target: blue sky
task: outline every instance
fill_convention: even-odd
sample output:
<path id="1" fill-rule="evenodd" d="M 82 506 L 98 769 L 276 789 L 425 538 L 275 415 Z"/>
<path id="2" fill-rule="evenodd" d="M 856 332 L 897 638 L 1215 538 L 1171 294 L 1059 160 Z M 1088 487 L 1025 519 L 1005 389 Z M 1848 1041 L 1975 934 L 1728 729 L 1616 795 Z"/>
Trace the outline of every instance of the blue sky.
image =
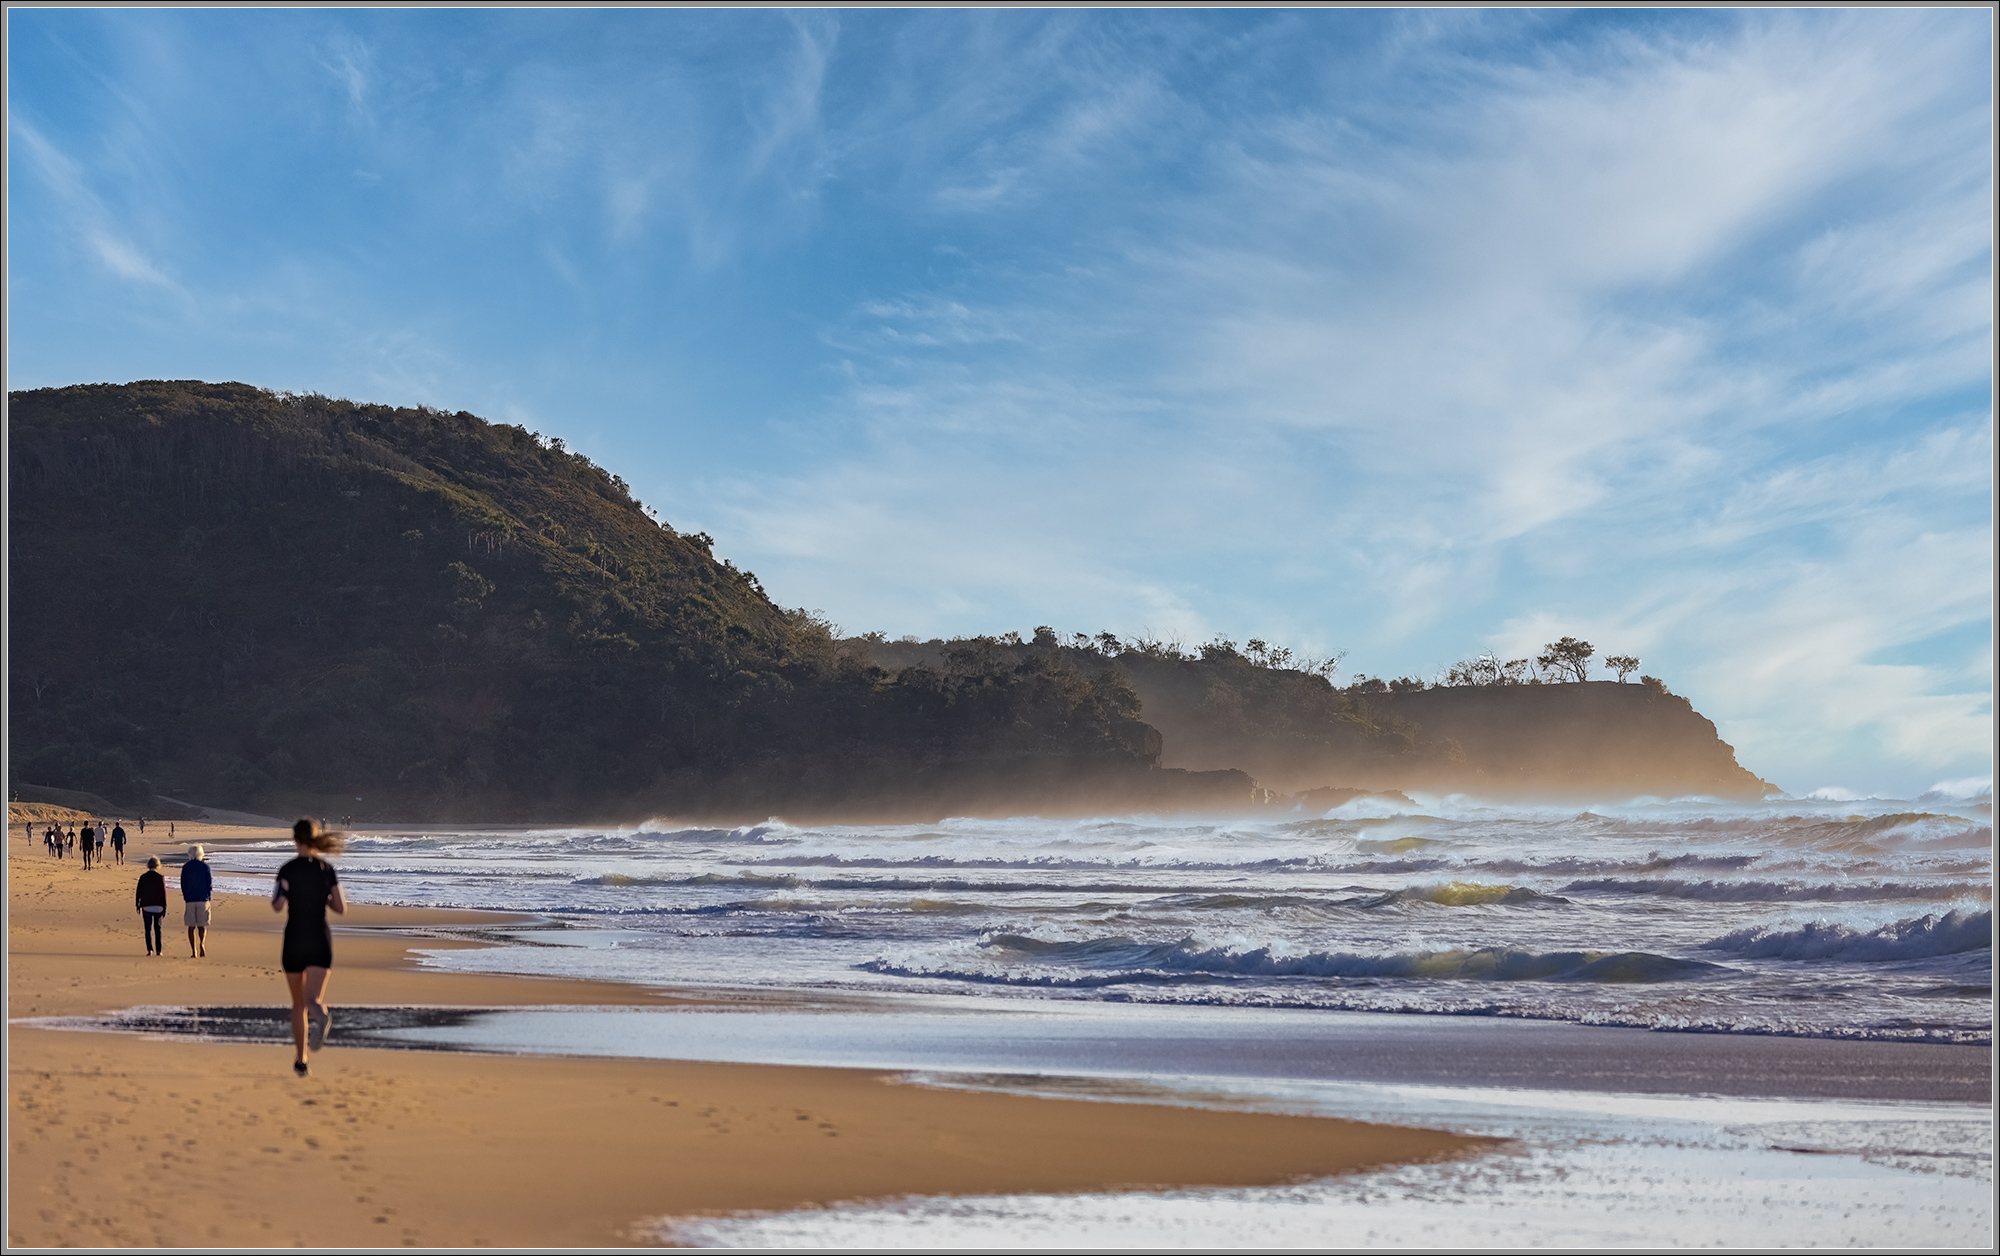
<path id="1" fill-rule="evenodd" d="M 678 528 L 708 531 L 782 603 L 822 609 L 846 628 L 925 636 L 1054 627 L 1199 642 L 1218 634 L 1345 656 L 1348 672 L 1425 675 L 1484 648 L 1517 657 L 1564 633 L 1634 655 L 1716 721 L 1745 764 L 1789 789 L 1901 794 L 1991 773 L 1992 19 L 1988 11 L 988 11 L 12 10 L 9 20 L 9 388 L 170 376 L 469 411 L 562 437 L 623 477 Z"/>

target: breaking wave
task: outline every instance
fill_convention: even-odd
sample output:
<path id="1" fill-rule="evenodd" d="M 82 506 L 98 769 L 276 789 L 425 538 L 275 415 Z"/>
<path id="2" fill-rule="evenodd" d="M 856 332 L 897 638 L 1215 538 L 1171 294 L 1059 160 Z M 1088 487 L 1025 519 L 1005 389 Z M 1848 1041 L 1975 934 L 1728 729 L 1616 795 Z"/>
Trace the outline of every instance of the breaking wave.
<path id="1" fill-rule="evenodd" d="M 1957 911 L 1900 921 L 1866 932 L 1835 924 L 1817 921 L 1792 929 L 1749 928 L 1704 942 L 1702 949 L 1732 952 L 1745 958 L 1862 963 L 1879 963 L 1935 957 L 1992 948 L 1993 927 L 1992 910 L 1969 913 Z"/>
<path id="2" fill-rule="evenodd" d="M 1002 971 L 913 964 L 877 958 L 859 966 L 865 970 L 887 974 L 1039 986 L 1086 986 L 1180 978 L 1285 977 L 1497 982 L 1541 981 L 1633 984 L 1697 979 L 1734 973 L 1724 965 L 1639 952 L 1613 953 L 1582 951 L 1540 953 L 1492 948 L 1377 955 L 1325 952 L 1282 956 L 1269 947 L 1246 950 L 1201 947 L 1190 939 L 1164 944 L 1146 944 L 1124 936 L 1060 942 L 1009 933 L 984 937 L 978 945 L 1003 960 L 1033 961 L 1033 970 Z M 1049 965 L 1065 965 L 1085 972 L 1048 972 Z"/>
<path id="3" fill-rule="evenodd" d="M 1629 880 L 1618 878 L 1576 880 L 1564 886 L 1563 893 L 1593 893 L 1659 896 L 1713 902 L 1861 901 L 1908 899 L 1944 899 L 1991 896 L 1990 886 L 1959 884 L 1929 885 L 1902 883 L 1830 883 L 1807 885 L 1765 881 L 1731 881 Z"/>

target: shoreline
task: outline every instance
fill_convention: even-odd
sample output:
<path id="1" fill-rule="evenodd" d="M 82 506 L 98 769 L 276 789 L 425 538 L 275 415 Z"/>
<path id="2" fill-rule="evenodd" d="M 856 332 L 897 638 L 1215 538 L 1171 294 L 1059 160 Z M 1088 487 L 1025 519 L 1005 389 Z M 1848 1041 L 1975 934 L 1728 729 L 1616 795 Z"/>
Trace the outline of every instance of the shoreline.
<path id="1" fill-rule="evenodd" d="M 9 1245 L 588 1246 L 653 1243 L 659 1219 L 779 1211 L 883 1198 L 1276 1185 L 1379 1166 L 1460 1157 L 1495 1148 L 1497 1140 L 1340 1119 L 943 1090 L 896 1084 L 896 1074 L 852 1068 L 337 1048 L 316 1057 L 310 1079 L 289 1076 L 290 1047 L 180 1041 L 14 1025 L 15 1019 L 96 1014 L 145 1005 L 281 1006 L 287 1001 L 276 963 L 281 922 L 259 899 L 218 895 L 207 960 L 186 958 L 186 934 L 170 906 L 165 957 L 144 956 L 130 893 L 147 855 L 181 855 L 189 844 L 284 839 L 286 830 L 178 822 L 172 844 L 159 824 L 131 837 L 126 863 L 84 873 L 75 857 L 53 860 L 14 823 L 8 832 Z M 709 1001 L 620 983 L 440 972 L 417 967 L 409 950 L 481 946 L 479 942 L 400 936 L 395 930 L 523 923 L 532 915 L 355 906 L 337 929 L 331 1004 L 447 1007 L 690 1006 Z"/>

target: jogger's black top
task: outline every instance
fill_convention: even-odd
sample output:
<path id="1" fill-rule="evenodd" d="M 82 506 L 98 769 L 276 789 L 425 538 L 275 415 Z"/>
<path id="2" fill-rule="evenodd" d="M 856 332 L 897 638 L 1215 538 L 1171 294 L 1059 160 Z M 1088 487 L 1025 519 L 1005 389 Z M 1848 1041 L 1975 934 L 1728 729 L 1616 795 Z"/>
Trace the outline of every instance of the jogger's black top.
<path id="1" fill-rule="evenodd" d="M 284 934 L 281 965 L 285 972 L 302 972 L 309 967 L 332 967 L 330 927 L 326 919 L 327 902 L 338 880 L 332 865 L 321 859 L 299 856 L 283 865 L 277 875 L 277 885 L 286 897 L 289 912 Z"/>

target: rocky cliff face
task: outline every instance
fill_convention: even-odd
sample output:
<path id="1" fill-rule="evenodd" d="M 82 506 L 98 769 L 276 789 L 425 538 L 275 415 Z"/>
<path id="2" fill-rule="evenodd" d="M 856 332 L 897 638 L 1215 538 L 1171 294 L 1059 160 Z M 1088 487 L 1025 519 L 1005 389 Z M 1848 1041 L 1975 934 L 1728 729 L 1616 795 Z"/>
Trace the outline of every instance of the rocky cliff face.
<path id="1" fill-rule="evenodd" d="M 1505 800 L 1585 801 L 1610 797 L 1705 795 L 1732 798 L 1758 798 L 1777 789 L 1740 765 L 1713 725 L 1680 696 L 1642 685 L 1611 682 L 1437 688 L 1396 693 L 1345 693 L 1346 703 L 1314 716 L 1245 703 L 1225 686 L 1192 687 L 1170 671 L 1134 667 L 1131 673 L 1147 719 L 1163 733 L 1162 764 L 1193 769 L 1233 766 L 1249 772 L 1266 788 L 1291 794 L 1328 785 L 1369 790 L 1409 789 L 1464 792 Z"/>
<path id="2" fill-rule="evenodd" d="M 1492 796 L 1561 798 L 1702 795 L 1755 800 L 1778 789 L 1742 767 L 1714 725 L 1681 696 L 1637 684 L 1599 681 L 1569 684 L 1442 688 L 1393 695 L 1387 708 L 1418 725 L 1421 740 L 1458 745 L 1468 770 L 1463 787 Z"/>

